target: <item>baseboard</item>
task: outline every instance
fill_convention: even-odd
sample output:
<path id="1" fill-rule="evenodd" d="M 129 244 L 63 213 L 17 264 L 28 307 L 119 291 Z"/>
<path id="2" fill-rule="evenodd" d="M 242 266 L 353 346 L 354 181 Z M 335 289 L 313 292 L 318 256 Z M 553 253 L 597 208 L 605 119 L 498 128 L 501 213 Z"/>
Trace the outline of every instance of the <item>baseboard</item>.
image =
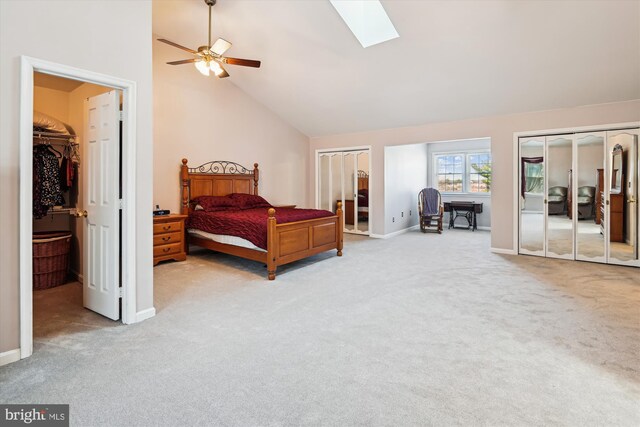
<path id="1" fill-rule="evenodd" d="M 479 230 L 486 231 L 491 231 L 491 227 L 489 226 L 477 226 L 478 231 Z"/>
<path id="2" fill-rule="evenodd" d="M 387 234 L 382 235 L 378 234 L 370 234 L 370 237 L 374 238 L 385 239 L 391 238 L 396 236 L 419 228 L 419 224 L 413 226 Z"/>
<path id="3" fill-rule="evenodd" d="M 491 252 L 499 254 L 516 255 L 517 255 L 517 252 L 516 251 L 512 249 L 508 249 L 498 248 L 491 247 Z"/>
<path id="4" fill-rule="evenodd" d="M 21 353 L 20 349 L 13 349 L 15 350 L 11 350 L 4 352 L 0 353 L 0 366 L 1 366 L 18 361 L 21 359 Z"/>
<path id="5" fill-rule="evenodd" d="M 71 274 L 79 283 L 83 284 L 83 275 L 72 269 L 71 270 Z"/>
<path id="6" fill-rule="evenodd" d="M 136 316 L 135 323 L 140 322 L 155 316 L 156 312 L 154 307 L 150 307 L 152 308 L 146 309 L 136 313 Z"/>

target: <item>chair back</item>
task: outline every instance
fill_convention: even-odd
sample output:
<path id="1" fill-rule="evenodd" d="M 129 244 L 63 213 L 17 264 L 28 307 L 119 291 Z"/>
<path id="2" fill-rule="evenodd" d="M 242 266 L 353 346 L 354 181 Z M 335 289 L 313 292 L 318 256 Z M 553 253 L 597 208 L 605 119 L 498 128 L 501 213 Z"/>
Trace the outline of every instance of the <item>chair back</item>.
<path id="1" fill-rule="evenodd" d="M 425 216 L 435 216 L 440 214 L 440 208 L 442 204 L 441 193 L 437 189 L 433 188 L 425 188 L 419 192 L 418 197 L 418 201 L 419 211 L 420 215 Z"/>
<path id="2" fill-rule="evenodd" d="M 595 187 L 591 186 L 583 186 L 578 188 L 577 196 L 578 194 L 578 196 L 594 198 L 595 196 Z"/>
<path id="3" fill-rule="evenodd" d="M 568 191 L 567 187 L 559 186 L 549 187 L 548 194 L 550 196 L 559 196 L 566 197 Z"/>

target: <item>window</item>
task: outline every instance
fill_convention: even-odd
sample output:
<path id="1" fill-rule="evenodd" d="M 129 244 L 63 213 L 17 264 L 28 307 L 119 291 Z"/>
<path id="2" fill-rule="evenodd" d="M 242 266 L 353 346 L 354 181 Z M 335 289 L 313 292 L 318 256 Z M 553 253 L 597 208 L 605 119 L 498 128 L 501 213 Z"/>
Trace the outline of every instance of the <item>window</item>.
<path id="1" fill-rule="evenodd" d="M 475 193 L 489 193 L 491 185 L 491 171 L 492 173 L 491 157 L 490 153 L 474 153 L 467 156 L 469 168 L 469 186 L 468 191 Z"/>
<path id="2" fill-rule="evenodd" d="M 532 193 L 543 193 L 543 182 L 544 172 L 542 163 L 532 163 L 524 162 L 525 172 L 525 191 Z"/>
<path id="3" fill-rule="evenodd" d="M 463 182 L 462 178 L 463 174 L 463 156 L 458 154 L 459 155 L 445 155 L 437 156 L 437 182 L 439 191 L 444 192 L 463 192 Z"/>
<path id="4" fill-rule="evenodd" d="M 434 160 L 435 172 L 434 176 L 438 191 L 445 193 L 490 193 L 491 185 L 491 175 L 492 171 L 491 156 L 490 152 L 471 152 L 467 153 L 459 153 L 434 155 Z"/>

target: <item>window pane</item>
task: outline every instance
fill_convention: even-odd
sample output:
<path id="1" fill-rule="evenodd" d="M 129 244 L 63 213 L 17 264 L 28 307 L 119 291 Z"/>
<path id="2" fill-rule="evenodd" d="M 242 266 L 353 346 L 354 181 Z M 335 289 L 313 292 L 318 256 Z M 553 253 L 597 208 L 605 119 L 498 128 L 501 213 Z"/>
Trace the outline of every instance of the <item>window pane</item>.
<path id="1" fill-rule="evenodd" d="M 468 159 L 469 165 L 468 169 L 470 173 L 469 176 L 469 192 L 490 192 L 492 169 L 490 153 L 474 153 L 468 155 Z"/>
<path id="2" fill-rule="evenodd" d="M 463 171 L 463 160 L 462 156 L 454 156 L 454 172 L 457 173 L 462 173 Z"/>

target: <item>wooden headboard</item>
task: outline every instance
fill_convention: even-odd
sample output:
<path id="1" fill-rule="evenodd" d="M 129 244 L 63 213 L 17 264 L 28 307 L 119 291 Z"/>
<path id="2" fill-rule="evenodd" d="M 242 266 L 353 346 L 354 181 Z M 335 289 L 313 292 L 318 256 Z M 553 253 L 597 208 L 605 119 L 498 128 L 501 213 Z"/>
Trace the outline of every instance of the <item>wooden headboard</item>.
<path id="1" fill-rule="evenodd" d="M 367 189 L 368 191 L 369 185 L 369 174 L 362 170 L 358 170 L 357 172 L 358 180 L 358 190 Z"/>
<path id="2" fill-rule="evenodd" d="M 259 176 L 258 163 L 254 163 L 253 170 L 233 162 L 227 161 L 212 161 L 193 168 L 189 167 L 187 159 L 182 159 L 182 164 L 180 170 L 180 176 L 182 188 L 181 195 L 181 214 L 189 214 L 193 208 L 190 201 L 195 198 L 202 195 L 223 196 L 233 193 L 239 193 L 258 194 L 258 184 Z"/>

